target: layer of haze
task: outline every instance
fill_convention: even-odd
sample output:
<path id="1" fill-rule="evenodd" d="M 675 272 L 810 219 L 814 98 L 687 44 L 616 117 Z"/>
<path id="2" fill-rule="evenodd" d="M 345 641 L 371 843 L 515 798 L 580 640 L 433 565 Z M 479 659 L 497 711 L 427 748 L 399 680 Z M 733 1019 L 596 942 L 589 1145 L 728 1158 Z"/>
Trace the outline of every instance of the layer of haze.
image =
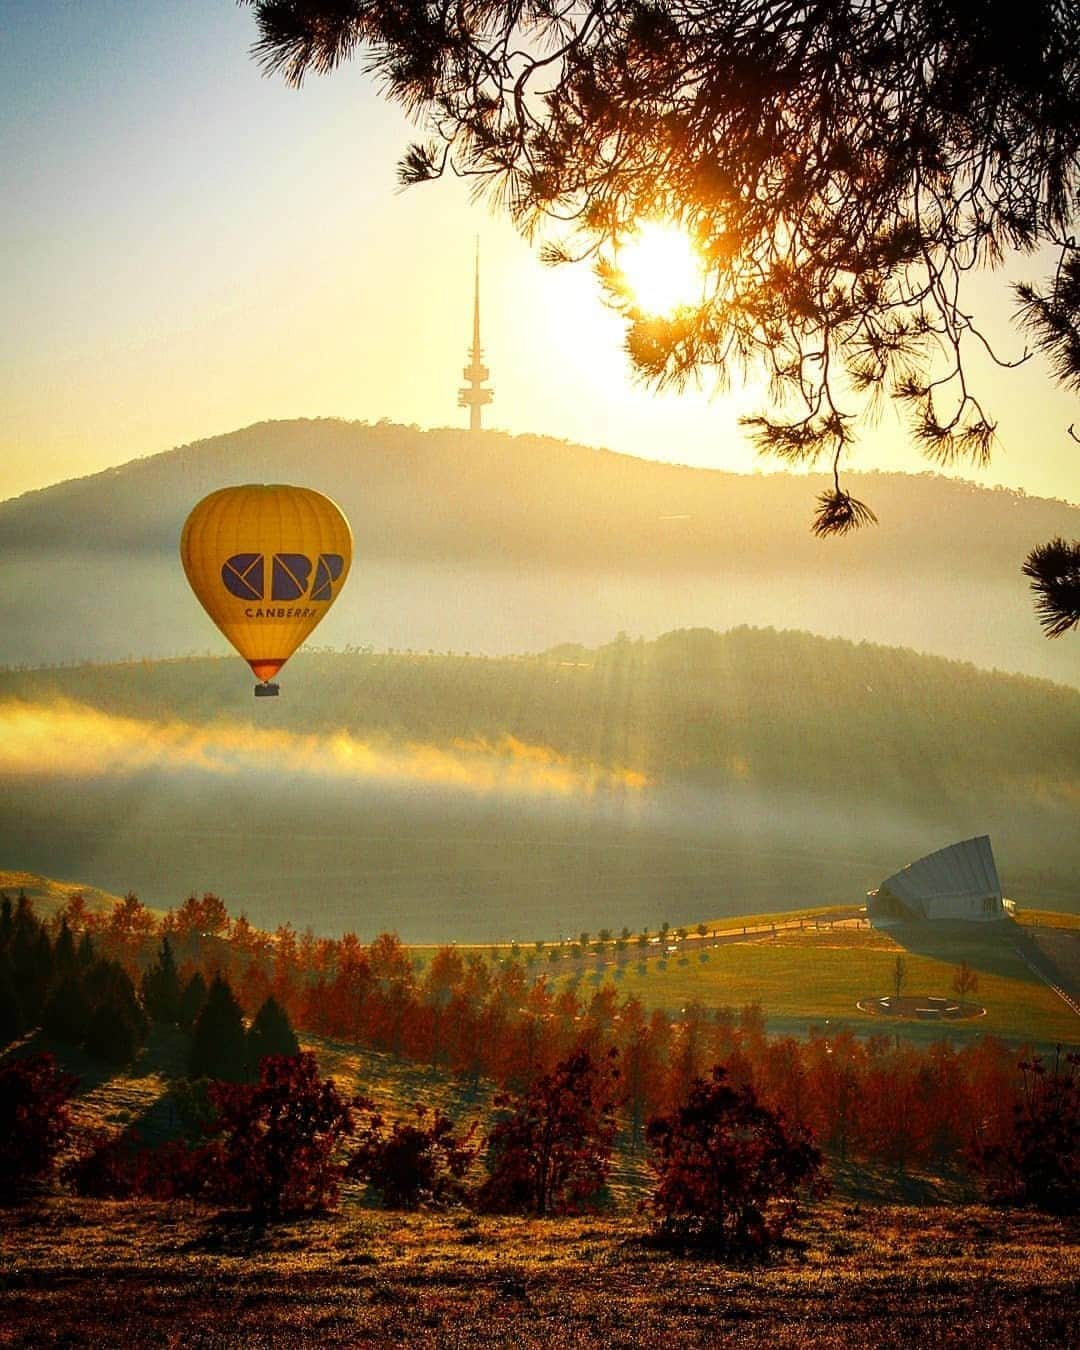
<path id="1" fill-rule="evenodd" d="M 460 182 L 395 193 L 395 164 L 412 131 L 401 114 L 381 101 L 356 64 L 294 92 L 261 76 L 248 51 L 255 32 L 251 12 L 225 0 L 34 2 L 0 8 L 0 180 L 5 184 L 0 236 L 0 300 L 5 316 L 0 353 L 0 498 L 260 419 L 327 415 L 444 425 L 461 417 L 454 405 L 470 327 L 472 236 L 481 233 L 484 261 L 484 335 L 496 396 L 487 424 L 515 431 L 542 432 L 651 457 L 745 472 L 755 461 L 736 421 L 756 405 L 756 391 L 711 400 L 706 391 L 660 397 L 630 384 L 618 319 L 603 309 L 588 268 L 546 270 L 505 222 L 470 204 Z M 1080 462 L 1064 431 L 1076 409 L 1034 364 L 1011 374 L 976 366 L 1001 420 L 1002 444 L 982 481 L 1080 500 Z M 859 467 L 921 469 L 891 412 L 858 450 Z M 1007 330 L 1005 284 L 992 280 L 972 298 L 1011 357 L 1021 345 Z M 1038 276 L 1046 262 L 1015 266 L 1015 275 Z"/>

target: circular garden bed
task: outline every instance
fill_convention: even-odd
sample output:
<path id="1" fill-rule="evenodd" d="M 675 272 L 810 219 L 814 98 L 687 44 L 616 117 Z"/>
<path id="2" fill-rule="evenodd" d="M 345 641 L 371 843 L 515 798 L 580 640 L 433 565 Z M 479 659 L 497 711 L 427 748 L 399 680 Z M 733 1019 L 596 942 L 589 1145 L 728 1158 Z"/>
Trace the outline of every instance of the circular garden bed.
<path id="1" fill-rule="evenodd" d="M 877 998 L 859 999 L 857 1006 L 862 1012 L 877 1016 L 932 1021 L 969 1019 L 985 1015 L 986 1009 L 982 1006 L 955 998 L 923 995 L 909 995 L 899 996 L 888 995 Z"/>

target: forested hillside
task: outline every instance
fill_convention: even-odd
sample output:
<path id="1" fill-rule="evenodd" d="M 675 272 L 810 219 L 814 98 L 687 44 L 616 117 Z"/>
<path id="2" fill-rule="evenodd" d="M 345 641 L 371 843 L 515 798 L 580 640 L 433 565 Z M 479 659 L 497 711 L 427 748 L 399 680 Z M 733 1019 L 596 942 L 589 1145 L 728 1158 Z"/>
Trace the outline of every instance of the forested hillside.
<path id="1" fill-rule="evenodd" d="M 708 915 L 860 901 L 868 888 L 918 855 L 972 834 L 990 834 L 1007 892 L 1023 904 L 1079 910 L 1080 692 L 887 647 L 746 628 L 723 634 L 702 630 L 672 632 L 652 642 L 621 639 L 597 649 L 566 645 L 543 655 L 500 659 L 438 653 L 302 652 L 285 668 L 279 700 L 253 700 L 250 675 L 237 657 L 0 672 L 0 807 L 6 815 L 6 865 L 139 893 L 146 903 L 167 908 L 193 889 L 214 889 L 269 927 L 289 915 L 326 929 L 395 927 L 408 941 L 527 939 L 603 926 L 689 922 Z"/>
<path id="2" fill-rule="evenodd" d="M 1074 804 L 1080 791 L 1080 692 L 1039 680 L 992 672 L 907 651 L 789 632 L 743 628 L 721 634 L 709 630 L 673 631 L 651 642 L 622 638 L 596 649 L 565 645 L 538 656 L 496 659 L 439 653 L 302 652 L 287 668 L 273 726 L 300 733 L 345 730 L 366 738 L 445 744 L 465 740 L 497 745 L 507 737 L 610 769 L 633 769 L 656 782 L 791 789 L 928 808 L 956 797 L 997 806 L 1005 795 L 1063 807 Z M 48 702 L 61 696 L 127 716 L 267 725 L 267 712 L 250 697 L 250 679 L 238 659 L 193 660 L 0 673 L 0 696 Z"/>

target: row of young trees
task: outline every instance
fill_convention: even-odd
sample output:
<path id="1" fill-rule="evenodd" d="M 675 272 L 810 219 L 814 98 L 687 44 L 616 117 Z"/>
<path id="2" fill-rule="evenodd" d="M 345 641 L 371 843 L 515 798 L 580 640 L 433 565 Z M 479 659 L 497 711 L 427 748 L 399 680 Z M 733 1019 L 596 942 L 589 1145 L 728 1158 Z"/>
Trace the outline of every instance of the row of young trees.
<path id="1" fill-rule="evenodd" d="M 806 1039 L 767 1036 L 760 1008 L 685 1007 L 677 1018 L 620 995 L 610 985 L 552 988 L 545 976 L 511 960 L 496 965 L 477 954 L 442 948 L 420 973 L 396 937 L 384 934 L 365 946 L 353 933 L 335 941 L 297 934 L 286 925 L 270 936 L 228 916 L 218 897 L 204 896 L 166 918 L 161 943 L 145 938 L 137 947 L 119 924 L 142 910 L 134 896 L 80 941 L 75 953 L 120 973 L 83 982 L 124 990 L 114 998 L 147 1020 L 172 1021 L 191 1033 L 190 1074 L 236 1081 L 251 1078 L 262 1055 L 294 1052 L 293 1028 L 368 1047 L 447 1071 L 477 1090 L 484 1079 L 511 1093 L 524 1091 L 581 1048 L 598 1059 L 615 1050 L 622 1072 L 620 1118 L 630 1147 L 644 1147 L 648 1119 L 669 1114 L 687 1101 L 692 1084 L 723 1063 L 732 1087 L 752 1089 L 761 1102 L 813 1136 L 838 1158 L 886 1163 L 899 1171 L 915 1166 L 960 1167 L 975 1149 L 1008 1149 L 1015 1133 L 1015 1109 L 1024 1089 L 1017 1053 L 989 1037 L 958 1048 L 944 1041 L 923 1049 L 886 1035 L 862 1039 L 845 1030 L 812 1032 Z M 55 921 L 56 940 L 20 906 L 8 946 L 16 946 L 32 971 L 43 968 L 47 947 L 57 955 L 74 945 L 70 926 L 81 910 L 75 903 Z M 0 986 L 3 982 L 4 946 L 0 941 Z"/>

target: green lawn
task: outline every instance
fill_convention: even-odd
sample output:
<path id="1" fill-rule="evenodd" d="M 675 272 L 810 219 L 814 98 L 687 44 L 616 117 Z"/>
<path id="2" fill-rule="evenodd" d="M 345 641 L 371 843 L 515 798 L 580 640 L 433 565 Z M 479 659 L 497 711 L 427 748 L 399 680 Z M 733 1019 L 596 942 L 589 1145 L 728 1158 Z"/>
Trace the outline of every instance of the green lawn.
<path id="1" fill-rule="evenodd" d="M 779 935 L 775 941 L 733 944 L 668 959 L 664 970 L 658 957 L 647 959 L 643 975 L 637 959 L 630 960 L 620 977 L 607 973 L 622 995 L 636 994 L 648 1007 L 662 1006 L 675 1014 L 695 999 L 709 1007 L 758 1003 L 771 1021 L 794 1026 L 840 1020 L 861 1031 L 899 1031 L 926 1040 L 942 1035 L 943 1024 L 879 1019 L 858 1010 L 858 999 L 892 993 L 896 958 L 901 955 L 906 963 L 905 994 L 950 995 L 955 968 L 965 958 L 978 974 L 978 991 L 969 997 L 988 1010 L 982 1018 L 945 1024 L 950 1038 L 989 1034 L 1046 1044 L 1080 1042 L 1080 1020 L 1044 985 L 1038 982 L 1006 942 L 971 939 L 947 955 L 909 951 L 887 936 L 873 931 L 837 929 L 830 933 L 803 932 Z M 581 986 L 587 991 L 593 983 L 586 977 Z"/>

